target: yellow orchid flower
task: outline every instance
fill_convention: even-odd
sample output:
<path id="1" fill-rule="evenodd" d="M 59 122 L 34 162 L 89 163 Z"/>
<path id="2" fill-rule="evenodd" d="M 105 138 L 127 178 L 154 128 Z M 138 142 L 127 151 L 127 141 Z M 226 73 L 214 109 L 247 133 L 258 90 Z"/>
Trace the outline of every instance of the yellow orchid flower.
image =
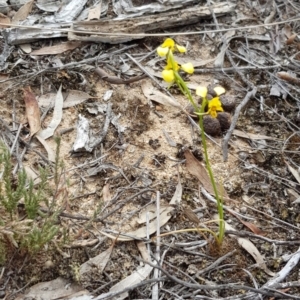
<path id="1" fill-rule="evenodd" d="M 174 40 L 170 38 L 167 38 L 161 46 L 157 48 L 157 52 L 160 57 L 163 57 L 167 55 L 170 49 L 173 53 L 175 50 L 181 53 L 185 53 L 186 52 L 186 48 L 183 46 L 176 44 Z"/>
<path id="2" fill-rule="evenodd" d="M 174 51 L 175 43 L 173 39 L 169 38 L 167 38 L 161 46 L 161 47 L 166 48 L 168 48 L 172 50 L 173 51 Z"/>
<path id="3" fill-rule="evenodd" d="M 217 96 L 219 96 L 225 93 L 226 92 L 225 88 L 221 87 L 222 86 L 218 86 L 214 88 L 214 90 Z"/>
<path id="4" fill-rule="evenodd" d="M 192 63 L 184 63 L 186 64 L 182 64 L 181 67 L 182 70 L 189 74 L 193 74 L 194 72 L 194 67 Z"/>
<path id="5" fill-rule="evenodd" d="M 162 76 L 164 80 L 165 81 L 169 83 L 172 83 L 175 79 L 174 72 L 171 68 L 170 70 L 163 70 L 162 72 Z"/>
<path id="6" fill-rule="evenodd" d="M 157 49 L 157 53 L 160 57 L 164 57 L 168 54 L 169 50 L 169 48 L 163 47 L 158 47 Z"/>
<path id="7" fill-rule="evenodd" d="M 206 98 L 208 91 L 207 87 L 201 86 L 199 86 L 196 90 L 196 94 L 201 97 L 204 98 Z"/>
<path id="8" fill-rule="evenodd" d="M 178 71 L 180 68 L 178 64 L 174 59 L 173 57 L 174 68 L 175 66 L 174 70 L 173 68 L 172 60 L 170 56 L 168 56 L 167 63 L 166 67 L 165 65 L 165 70 L 169 70 L 173 69 L 173 70 Z"/>
<path id="9" fill-rule="evenodd" d="M 175 46 L 178 52 L 183 53 L 185 53 L 187 51 L 186 48 L 186 47 L 178 45 L 177 43 Z"/>
<path id="10" fill-rule="evenodd" d="M 168 57 L 167 64 L 164 69 L 165 69 L 162 73 L 162 75 L 163 79 L 167 82 L 173 82 L 175 78 L 174 71 L 178 71 L 180 68 L 184 71 L 189 74 L 191 74 L 194 72 L 194 68 L 192 64 L 191 63 L 187 63 L 180 66 L 179 65 L 174 59 L 174 61 L 172 65 L 172 62 Z M 175 69 L 173 69 L 173 64 L 174 65 Z M 164 72 L 166 71 L 171 71 L 169 72 Z"/>
<path id="11" fill-rule="evenodd" d="M 222 105 L 220 100 L 219 97 L 216 97 L 212 99 L 208 102 L 208 109 L 207 113 L 212 116 L 210 117 L 216 118 L 217 116 L 217 111 L 223 111 Z"/>

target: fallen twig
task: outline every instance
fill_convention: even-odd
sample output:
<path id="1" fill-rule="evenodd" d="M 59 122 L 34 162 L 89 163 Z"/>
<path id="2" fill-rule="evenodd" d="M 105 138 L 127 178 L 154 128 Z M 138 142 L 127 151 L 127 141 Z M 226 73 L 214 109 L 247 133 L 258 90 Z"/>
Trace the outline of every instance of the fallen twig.
<path id="1" fill-rule="evenodd" d="M 156 220 L 157 224 L 156 233 L 157 237 L 156 238 L 157 243 L 156 244 L 156 249 L 155 258 L 157 262 L 157 264 L 160 264 L 160 225 L 161 227 L 160 220 L 160 195 L 159 191 L 157 191 L 156 206 Z M 152 288 L 152 299 L 154 300 L 158 300 L 159 298 L 159 282 L 158 282 L 154 284 Z M 156 279 L 160 277 L 160 273 L 161 273 L 158 268 L 155 268 L 154 271 L 153 278 Z"/>
<path id="2" fill-rule="evenodd" d="M 101 79 L 112 84 L 119 84 L 117 85 L 123 84 L 127 84 L 132 83 L 138 81 L 147 77 L 147 75 L 145 74 L 128 79 L 122 79 L 115 76 L 109 76 L 104 70 L 99 67 L 98 66 L 95 70 L 95 73 L 100 76 Z"/>
<path id="3" fill-rule="evenodd" d="M 228 157 L 228 143 L 231 136 L 236 125 L 240 112 L 242 109 L 248 102 L 252 97 L 254 97 L 257 91 L 257 90 L 256 86 L 255 88 L 248 92 L 242 102 L 236 107 L 234 117 L 233 115 L 232 121 L 230 127 L 227 132 L 224 138 L 222 143 L 223 157 L 224 161 L 227 161 Z"/>
<path id="4" fill-rule="evenodd" d="M 266 237 L 260 235 L 256 235 L 250 232 L 242 231 L 238 231 L 226 230 L 225 234 L 230 234 L 236 235 L 241 237 L 245 237 L 253 239 L 253 238 L 262 240 L 276 245 L 300 245 L 300 240 L 287 241 L 277 240 L 270 239 Z"/>
<path id="5" fill-rule="evenodd" d="M 250 291 L 255 293 L 264 295 L 269 296 L 278 297 L 283 295 L 288 299 L 298 299 L 298 296 L 294 296 L 279 292 L 280 291 L 268 291 L 261 288 L 262 289 L 258 289 L 248 286 L 240 285 L 231 283 L 227 284 L 214 285 L 210 285 L 196 284 L 184 281 L 172 275 L 167 271 L 163 268 L 156 264 L 154 264 L 148 261 L 145 261 L 137 257 L 136 258 L 136 259 L 145 263 L 148 264 L 154 268 L 157 268 L 163 273 L 171 280 L 186 287 L 197 290 L 243 290 Z M 299 252 L 299 258 L 300 256 L 300 250 Z"/>

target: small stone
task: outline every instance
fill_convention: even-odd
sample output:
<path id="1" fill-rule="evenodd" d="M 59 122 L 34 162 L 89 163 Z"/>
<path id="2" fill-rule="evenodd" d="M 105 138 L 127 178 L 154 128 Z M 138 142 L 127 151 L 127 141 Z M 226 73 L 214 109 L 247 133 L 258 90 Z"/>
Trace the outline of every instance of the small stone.
<path id="1" fill-rule="evenodd" d="M 221 131 L 221 127 L 218 119 L 216 118 L 212 118 L 211 116 L 207 115 L 203 117 L 203 119 L 204 131 L 208 134 L 212 136 L 215 136 L 220 135 Z"/>

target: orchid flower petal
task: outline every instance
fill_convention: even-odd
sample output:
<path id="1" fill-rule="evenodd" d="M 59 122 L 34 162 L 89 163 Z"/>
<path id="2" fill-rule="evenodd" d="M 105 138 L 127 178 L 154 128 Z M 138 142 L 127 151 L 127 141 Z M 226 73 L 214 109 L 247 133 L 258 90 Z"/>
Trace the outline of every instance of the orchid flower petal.
<path id="1" fill-rule="evenodd" d="M 169 48 L 159 47 L 157 49 L 157 53 L 160 57 L 164 57 L 168 54 L 169 50 Z"/>
<path id="2" fill-rule="evenodd" d="M 162 76 L 164 80 L 165 81 L 169 83 L 173 82 L 175 80 L 174 71 L 172 70 L 163 70 L 162 72 Z"/>
<path id="3" fill-rule="evenodd" d="M 176 44 L 176 48 L 178 51 L 178 52 L 182 53 L 186 53 L 187 51 L 186 47 L 178 45 L 179 44 Z"/>
<path id="4" fill-rule="evenodd" d="M 221 87 L 222 86 L 218 86 L 214 88 L 215 93 L 219 96 L 225 93 L 226 92 L 225 88 Z"/>
<path id="5" fill-rule="evenodd" d="M 206 98 L 208 92 L 207 87 L 201 86 L 196 89 L 196 94 L 201 97 L 204 98 Z"/>
<path id="6" fill-rule="evenodd" d="M 168 48 L 172 50 L 173 52 L 175 45 L 175 43 L 173 39 L 169 38 L 167 38 L 161 46 L 161 47 L 166 48 Z"/>
<path id="7" fill-rule="evenodd" d="M 194 68 L 192 63 L 186 63 L 182 65 L 181 66 L 182 70 L 189 74 L 193 74 L 194 72 Z"/>

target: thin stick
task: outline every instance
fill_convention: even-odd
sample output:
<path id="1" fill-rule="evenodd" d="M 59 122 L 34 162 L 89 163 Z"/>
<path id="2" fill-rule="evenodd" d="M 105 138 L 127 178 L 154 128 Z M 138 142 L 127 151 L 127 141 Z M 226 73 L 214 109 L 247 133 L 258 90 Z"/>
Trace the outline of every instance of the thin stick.
<path id="1" fill-rule="evenodd" d="M 127 52 L 126 54 L 139 68 L 141 70 L 158 85 L 160 89 L 167 93 L 169 97 L 170 97 L 177 102 L 177 101 L 169 91 L 170 90 L 168 90 L 162 86 L 160 82 L 151 74 L 135 59 L 129 54 Z"/>
<path id="2" fill-rule="evenodd" d="M 16 135 L 15 138 L 15 139 L 12 146 L 11 145 L 10 154 L 14 153 L 13 152 L 19 137 L 22 126 L 22 124 L 20 124 Z"/>
<path id="3" fill-rule="evenodd" d="M 283 293 L 279 291 L 268 291 L 268 290 L 266 286 L 266 290 L 262 288 L 258 289 L 248 286 L 232 283 L 226 284 L 212 285 L 196 284 L 192 283 L 182 280 L 177 277 L 170 274 L 167 270 L 156 264 L 150 263 L 152 262 L 142 260 L 138 257 L 135 258 L 139 261 L 142 261 L 147 264 L 148 264 L 154 268 L 158 268 L 159 269 L 171 280 L 175 282 L 191 289 L 212 290 L 244 290 L 249 291 L 260 294 L 270 296 L 276 296 L 276 297 L 284 295 L 287 299 L 298 299 L 298 296 L 294 296 Z M 300 250 L 299 253 L 300 255 Z"/>
<path id="4" fill-rule="evenodd" d="M 279 65 L 275 65 L 271 66 L 243 66 L 237 67 L 239 66 L 223 68 L 213 67 L 212 68 L 206 67 L 208 68 L 195 69 L 194 72 L 196 74 L 202 74 L 216 72 L 235 73 L 238 71 L 242 71 L 253 70 L 253 71 L 262 70 L 275 69 L 279 67 Z"/>
<path id="5" fill-rule="evenodd" d="M 158 264 L 160 263 L 160 195 L 159 191 L 157 191 L 156 204 L 156 214 L 157 226 L 156 235 L 157 233 L 156 241 L 157 241 L 156 245 L 156 249 L 155 258 Z M 152 288 L 152 299 L 154 300 L 158 300 L 159 298 L 159 282 L 158 282 L 154 284 Z M 159 278 L 161 273 L 159 269 L 157 268 L 155 268 L 153 278 L 157 279 L 158 278 Z"/>
<path id="6" fill-rule="evenodd" d="M 236 125 L 240 112 L 242 109 L 248 102 L 252 97 L 254 97 L 257 91 L 257 88 L 255 87 L 254 86 L 253 90 L 248 92 L 243 100 L 236 108 L 235 113 L 232 119 L 232 121 L 230 127 L 227 132 L 224 138 L 222 143 L 223 157 L 224 161 L 227 161 L 228 157 L 228 143 L 231 136 Z"/>

